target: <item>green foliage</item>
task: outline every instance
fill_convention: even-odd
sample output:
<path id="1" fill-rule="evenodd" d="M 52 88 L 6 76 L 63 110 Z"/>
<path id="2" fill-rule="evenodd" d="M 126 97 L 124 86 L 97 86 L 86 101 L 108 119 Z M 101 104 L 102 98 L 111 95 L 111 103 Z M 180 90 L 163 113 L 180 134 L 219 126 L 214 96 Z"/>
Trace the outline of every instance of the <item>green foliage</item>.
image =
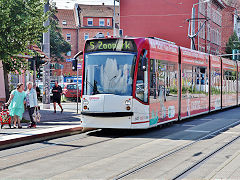
<path id="1" fill-rule="evenodd" d="M 221 93 L 221 90 L 220 89 L 215 87 L 211 87 L 211 91 L 212 93 L 210 94 L 217 94 L 217 95 Z"/>
<path id="2" fill-rule="evenodd" d="M 31 53 L 28 49 L 29 44 L 36 44 L 39 40 L 40 34 L 46 31 L 46 28 L 42 25 L 47 19 L 48 14 L 44 14 L 44 5 L 45 1 L 39 0 L 0 0 L 0 20 L 1 24 L 0 33 L 0 58 L 3 62 L 5 66 L 5 70 L 9 72 L 10 71 L 19 71 L 19 73 L 21 69 L 26 69 L 27 65 L 27 61 L 19 56 L 20 54 L 24 55 L 26 54 L 31 55 Z"/>
<path id="3" fill-rule="evenodd" d="M 65 54 L 70 51 L 71 51 L 71 46 L 63 37 L 61 33 L 61 29 L 58 27 L 58 23 L 55 19 L 51 18 L 50 25 L 51 25 L 50 32 L 50 48 L 51 58 L 56 61 L 60 60 L 63 61 L 64 59 L 64 57 L 62 55 L 64 52 Z"/>
<path id="4" fill-rule="evenodd" d="M 54 14 L 56 13 L 55 8 L 53 7 L 51 7 L 51 13 L 52 15 L 50 17 L 50 55 L 52 60 L 57 62 L 61 61 L 65 61 L 64 60 L 63 54 L 65 54 L 70 51 L 71 51 L 71 45 L 66 41 L 65 40 L 61 33 L 61 28 L 58 27 L 58 22 L 56 19 Z M 41 43 L 42 41 L 42 34 L 41 36 Z M 37 45 L 40 46 L 40 43 Z"/>
<path id="5" fill-rule="evenodd" d="M 226 44 L 226 53 L 228 54 L 232 54 L 232 50 L 235 49 L 240 49 L 240 43 L 238 39 L 238 37 L 236 33 L 235 31 L 232 36 L 231 35 L 227 43 Z M 227 57 L 231 59 L 232 59 L 232 56 Z"/>
<path id="6" fill-rule="evenodd" d="M 177 94 L 178 92 L 178 90 L 176 86 L 172 87 L 170 87 L 170 94 Z"/>

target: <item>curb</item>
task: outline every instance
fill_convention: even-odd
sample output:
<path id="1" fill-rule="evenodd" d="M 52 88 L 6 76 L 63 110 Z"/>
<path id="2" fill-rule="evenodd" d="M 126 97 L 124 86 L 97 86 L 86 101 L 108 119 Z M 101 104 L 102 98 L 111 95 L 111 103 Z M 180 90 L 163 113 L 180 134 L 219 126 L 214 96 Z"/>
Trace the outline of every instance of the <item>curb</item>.
<path id="1" fill-rule="evenodd" d="M 8 137 L 1 141 L 0 139 L 0 150 L 8 149 L 11 148 L 15 147 L 39 142 L 62 137 L 71 135 L 78 134 L 82 133 L 83 128 L 79 126 L 73 126 L 75 127 L 64 128 L 66 127 L 56 128 L 44 129 L 42 130 L 30 132 L 26 135 L 12 135 L 12 137 Z M 15 137 L 18 136 L 20 137 Z"/>

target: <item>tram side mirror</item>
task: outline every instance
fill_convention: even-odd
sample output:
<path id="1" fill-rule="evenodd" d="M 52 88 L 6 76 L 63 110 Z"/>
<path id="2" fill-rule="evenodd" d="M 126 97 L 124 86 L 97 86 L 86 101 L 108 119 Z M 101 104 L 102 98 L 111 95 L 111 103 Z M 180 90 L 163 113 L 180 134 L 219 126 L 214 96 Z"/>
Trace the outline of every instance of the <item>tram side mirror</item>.
<path id="1" fill-rule="evenodd" d="M 144 50 L 141 64 L 141 69 L 142 71 L 146 71 L 147 69 L 147 64 L 148 58 L 146 57 L 147 55 L 147 50 Z"/>

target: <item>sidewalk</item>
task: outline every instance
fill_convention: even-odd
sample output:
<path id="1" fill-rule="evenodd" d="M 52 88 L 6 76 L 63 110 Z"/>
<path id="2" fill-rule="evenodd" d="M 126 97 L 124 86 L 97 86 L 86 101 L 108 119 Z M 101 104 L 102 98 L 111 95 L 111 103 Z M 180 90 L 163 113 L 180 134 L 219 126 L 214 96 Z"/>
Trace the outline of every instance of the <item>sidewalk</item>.
<path id="1" fill-rule="evenodd" d="M 75 108 L 65 108 L 63 104 L 64 112 L 61 114 L 59 107 L 57 107 L 57 113 L 54 113 L 52 103 L 50 110 L 42 109 L 42 105 L 40 103 L 41 122 L 37 123 L 37 128 L 27 128 L 28 124 L 26 123 L 22 123 L 22 129 L 15 128 L 17 129 L 10 129 L 8 125 L 4 125 L 2 129 L 0 129 L 0 150 L 17 146 L 31 143 L 54 138 L 68 135 L 76 133 L 80 133 L 82 129 L 80 125 L 80 111 L 77 115 Z M 28 110 L 24 114 L 24 119 L 29 120 Z"/>

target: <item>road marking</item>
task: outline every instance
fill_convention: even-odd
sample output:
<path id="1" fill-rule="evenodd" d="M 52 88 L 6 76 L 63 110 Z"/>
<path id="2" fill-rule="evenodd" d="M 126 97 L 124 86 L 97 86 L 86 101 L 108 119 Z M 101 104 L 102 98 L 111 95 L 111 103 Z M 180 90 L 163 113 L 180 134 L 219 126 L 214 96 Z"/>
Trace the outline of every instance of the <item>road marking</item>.
<path id="1" fill-rule="evenodd" d="M 193 127 L 197 125 L 181 125 L 184 126 L 189 127 Z"/>
<path id="2" fill-rule="evenodd" d="M 239 132 L 221 132 L 224 134 L 239 134 Z"/>
<path id="3" fill-rule="evenodd" d="M 205 121 L 209 121 L 213 119 L 200 119 L 198 120 Z"/>
<path id="4" fill-rule="evenodd" d="M 204 133 L 208 133 L 212 131 L 207 131 L 195 130 L 186 130 L 184 131 L 191 132 L 195 132 Z"/>

